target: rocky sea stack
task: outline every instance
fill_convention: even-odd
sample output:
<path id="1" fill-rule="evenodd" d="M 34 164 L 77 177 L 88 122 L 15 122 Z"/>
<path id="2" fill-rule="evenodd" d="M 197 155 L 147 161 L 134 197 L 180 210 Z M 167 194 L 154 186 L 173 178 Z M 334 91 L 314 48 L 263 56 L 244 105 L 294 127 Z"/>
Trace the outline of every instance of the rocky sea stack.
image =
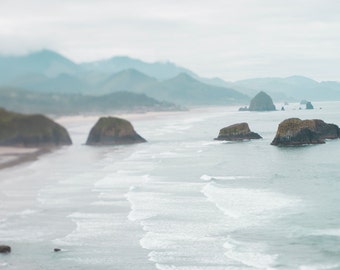
<path id="1" fill-rule="evenodd" d="M 5 146 L 28 147 L 37 147 L 71 145 L 72 142 L 66 129 L 45 116 L 40 114 L 32 115 L 26 115 L 7 111 L 3 109 L 0 109 L 0 145 Z"/>
<path id="2" fill-rule="evenodd" d="M 88 145 L 118 145 L 127 144 L 142 143 L 147 141 L 136 133 L 131 123 L 127 120 L 115 117 L 101 117 L 95 125 L 91 130 L 86 143 Z"/>
<path id="3" fill-rule="evenodd" d="M 272 99 L 269 95 L 262 91 L 261 91 L 251 100 L 249 108 L 249 111 L 275 111 L 276 109 Z"/>
<path id="4" fill-rule="evenodd" d="M 271 144 L 279 146 L 294 146 L 308 144 L 320 144 L 325 143 L 325 139 L 335 139 L 339 138 L 340 132 L 338 125 L 325 123 L 324 121 L 318 119 L 308 120 L 303 120 L 296 118 L 287 119 L 280 123 L 275 137 Z"/>
<path id="5" fill-rule="evenodd" d="M 218 136 L 215 140 L 237 141 L 246 140 L 257 139 L 261 139 L 262 137 L 258 134 L 251 131 L 248 124 L 246 123 L 239 123 L 237 124 L 231 125 L 227 127 L 221 129 Z"/>
<path id="6" fill-rule="evenodd" d="M 307 102 L 306 104 L 306 108 L 307 110 L 311 110 L 315 108 L 314 107 L 311 102 Z"/>

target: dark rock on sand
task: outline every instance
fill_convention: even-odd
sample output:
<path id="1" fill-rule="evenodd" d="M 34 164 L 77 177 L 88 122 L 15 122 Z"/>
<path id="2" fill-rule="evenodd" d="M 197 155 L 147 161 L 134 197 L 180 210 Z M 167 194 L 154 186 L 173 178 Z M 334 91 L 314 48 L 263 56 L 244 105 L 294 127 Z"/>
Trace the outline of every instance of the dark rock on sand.
<path id="1" fill-rule="evenodd" d="M 52 120 L 43 115 L 38 114 L 34 115 L 27 115 L 11 112 L 0 108 L 0 145 L 5 146 L 31 147 L 54 146 L 68 145 L 73 144 L 66 129 Z"/>
<path id="2" fill-rule="evenodd" d="M 0 253 L 6 253 L 4 254 L 9 253 L 11 252 L 11 247 L 6 245 L 0 245 Z"/>
<path id="3" fill-rule="evenodd" d="M 249 108 L 249 111 L 275 111 L 276 109 L 272 99 L 268 94 L 262 91 L 261 91 L 251 100 Z"/>
<path id="4" fill-rule="evenodd" d="M 251 131 L 247 123 L 239 123 L 237 124 L 231 125 L 220 130 L 218 137 L 217 136 L 216 140 L 239 141 L 242 140 L 261 139 L 262 137 L 258 134 Z"/>
<path id="5" fill-rule="evenodd" d="M 127 144 L 142 143 L 147 141 L 136 133 L 131 123 L 127 120 L 115 117 L 101 117 L 95 125 L 91 130 L 86 143 L 88 145 L 118 145 Z"/>
<path id="6" fill-rule="evenodd" d="M 339 138 L 340 131 L 338 126 L 334 124 L 328 124 L 323 121 L 318 119 L 308 120 L 303 120 L 296 118 L 287 119 L 280 123 L 275 137 L 271 144 L 279 146 L 291 146 L 309 144 L 320 144 L 325 143 L 325 139 L 334 139 Z"/>

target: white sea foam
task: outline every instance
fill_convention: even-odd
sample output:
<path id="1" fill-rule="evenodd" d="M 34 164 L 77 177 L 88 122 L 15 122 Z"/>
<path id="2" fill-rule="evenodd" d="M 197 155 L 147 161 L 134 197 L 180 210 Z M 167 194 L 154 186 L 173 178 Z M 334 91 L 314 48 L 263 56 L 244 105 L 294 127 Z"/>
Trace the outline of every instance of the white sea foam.
<path id="1" fill-rule="evenodd" d="M 229 143 L 232 143 L 228 141 L 224 141 L 216 140 L 214 141 L 204 142 L 202 145 L 204 146 L 217 145 Z"/>
<path id="2" fill-rule="evenodd" d="M 159 195 L 154 193 L 148 192 L 136 192 L 136 187 L 132 190 L 131 190 L 125 194 L 126 199 L 130 202 L 131 207 L 131 211 L 128 215 L 128 219 L 132 221 L 141 220 L 143 220 L 157 215 L 157 209 L 154 209 L 154 203 L 151 196 L 155 196 Z M 140 209 L 141 205 L 144 208 Z"/>
<path id="3" fill-rule="evenodd" d="M 227 268 L 224 266 L 215 266 L 217 265 L 209 266 L 201 266 L 191 265 L 179 266 L 169 265 L 157 263 L 155 265 L 157 269 L 162 270 L 227 270 L 225 269 L 232 270 L 239 270 L 239 268 L 227 266 L 229 267 Z"/>
<path id="4" fill-rule="evenodd" d="M 182 155 L 180 154 L 175 152 L 171 152 L 169 151 L 167 152 L 162 152 L 158 155 L 155 157 L 166 158 L 174 158 L 179 157 Z"/>
<path id="5" fill-rule="evenodd" d="M 81 246 L 88 243 L 89 241 L 94 240 L 104 239 L 112 234 L 112 228 L 115 223 L 114 215 L 109 213 L 86 213 L 76 212 L 67 216 L 76 224 L 76 228 L 70 233 L 64 237 L 59 239 L 55 239 L 52 243 L 59 245 L 72 245 Z"/>
<path id="6" fill-rule="evenodd" d="M 128 160 L 144 160 L 145 158 L 149 158 L 152 154 L 152 153 L 142 150 L 144 151 L 136 151 L 130 155 L 127 159 Z"/>
<path id="7" fill-rule="evenodd" d="M 117 202 L 115 201 L 107 201 L 99 200 L 101 201 L 96 201 L 92 203 L 91 204 L 91 205 L 98 206 L 112 206 L 117 204 Z"/>
<path id="8" fill-rule="evenodd" d="M 151 250 L 161 250 L 172 249 L 176 248 L 176 235 L 171 234 L 159 233 L 151 232 L 147 232 L 144 236 L 140 241 L 141 246 L 146 249 Z M 157 261 L 158 260 L 150 259 L 153 261 Z"/>
<path id="9" fill-rule="evenodd" d="M 266 253 L 266 246 L 262 243 L 256 243 L 236 241 L 229 237 L 227 242 L 224 244 L 224 248 L 228 251 L 225 252 L 226 257 L 234 261 L 240 262 L 241 264 L 259 269 L 271 269 L 275 265 L 278 255 L 276 254 L 270 254 Z"/>
<path id="10" fill-rule="evenodd" d="M 273 255 L 265 254 L 257 252 L 237 252 L 230 250 L 225 253 L 225 254 L 228 258 L 241 263 L 247 266 L 253 267 L 259 269 L 270 269 L 274 265 L 276 261 L 277 255 Z"/>
<path id="11" fill-rule="evenodd" d="M 235 180 L 248 179 L 252 179 L 255 177 L 249 176 L 212 176 L 204 174 L 199 178 L 204 181 L 219 180 Z"/>
<path id="12" fill-rule="evenodd" d="M 266 190 L 260 189 L 233 188 L 223 187 L 219 186 L 213 182 L 207 184 L 203 187 L 202 192 L 207 198 L 211 202 L 215 203 L 216 207 L 222 211 L 227 216 L 232 218 L 237 222 L 233 225 L 246 226 L 250 226 L 266 220 L 271 212 L 287 207 L 295 206 L 298 201 L 297 199 L 288 197 L 281 194 Z"/>
<path id="13" fill-rule="evenodd" d="M 67 217 L 81 219 L 91 219 L 95 220 L 104 219 L 111 219 L 115 216 L 113 214 L 109 213 L 89 213 L 75 212 L 71 214 Z"/>
<path id="14" fill-rule="evenodd" d="M 301 270 L 336 270 L 340 269 L 340 264 L 316 264 L 314 265 L 303 265 L 298 268 Z"/>
<path id="15" fill-rule="evenodd" d="M 340 228 L 338 229 L 330 229 L 316 230 L 310 233 L 310 235 L 314 235 L 321 236 L 323 235 L 328 236 L 333 236 L 340 237 Z"/>
<path id="16" fill-rule="evenodd" d="M 168 125 L 164 127 L 164 129 L 171 132 L 176 131 L 176 132 L 180 131 L 184 131 L 189 129 L 193 126 L 189 125 L 185 125 L 173 124 L 172 125 Z"/>
<path id="17" fill-rule="evenodd" d="M 31 215 L 39 212 L 37 211 L 39 210 L 33 209 L 27 209 L 23 211 L 19 214 L 22 216 L 26 216 Z"/>

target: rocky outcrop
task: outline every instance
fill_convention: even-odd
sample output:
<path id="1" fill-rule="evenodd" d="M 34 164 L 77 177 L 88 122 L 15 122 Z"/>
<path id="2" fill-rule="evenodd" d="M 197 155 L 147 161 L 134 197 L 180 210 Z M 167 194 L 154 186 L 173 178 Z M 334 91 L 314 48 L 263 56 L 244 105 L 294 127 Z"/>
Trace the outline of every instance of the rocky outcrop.
<path id="1" fill-rule="evenodd" d="M 40 114 L 32 115 L 27 115 L 10 112 L 0 108 L 0 145 L 5 146 L 32 147 L 57 146 L 73 144 L 66 129 L 45 116 Z"/>
<path id="2" fill-rule="evenodd" d="M 267 94 L 265 92 L 261 91 L 251 100 L 249 108 L 249 111 L 275 111 L 276 109 L 271 97 Z"/>
<path id="3" fill-rule="evenodd" d="M 88 145 L 118 145 L 127 144 L 142 143 L 147 141 L 136 133 L 132 125 L 129 121 L 120 118 L 112 117 L 101 117 L 95 125 L 91 130 L 86 143 Z"/>
<path id="4" fill-rule="evenodd" d="M 311 102 L 307 102 L 306 104 L 306 108 L 307 110 L 311 110 L 315 108 L 314 107 Z"/>
<path id="5" fill-rule="evenodd" d="M 303 120 L 296 118 L 287 119 L 280 123 L 275 137 L 271 144 L 279 146 L 291 146 L 309 144 L 320 144 L 325 143 L 325 139 L 334 139 L 339 138 L 340 132 L 338 125 L 325 123 L 324 121 L 318 119 L 310 120 Z"/>
<path id="6" fill-rule="evenodd" d="M 231 125 L 227 127 L 221 129 L 218 136 L 215 140 L 238 141 L 245 140 L 257 139 L 261 139 L 262 137 L 258 134 L 251 131 L 247 123 L 239 123 L 237 124 Z"/>
<path id="7" fill-rule="evenodd" d="M 11 251 L 11 247 L 6 245 L 0 245 L 0 253 L 10 253 Z"/>

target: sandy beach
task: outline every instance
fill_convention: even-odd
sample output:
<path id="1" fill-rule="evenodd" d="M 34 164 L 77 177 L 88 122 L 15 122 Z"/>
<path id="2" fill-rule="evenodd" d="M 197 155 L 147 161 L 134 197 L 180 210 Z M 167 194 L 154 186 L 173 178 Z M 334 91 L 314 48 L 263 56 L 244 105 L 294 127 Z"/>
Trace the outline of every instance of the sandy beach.
<path id="1" fill-rule="evenodd" d="M 89 123 L 91 122 L 95 123 L 100 117 L 109 115 L 118 117 L 126 119 L 130 121 L 136 121 L 145 119 L 149 119 L 179 114 L 183 114 L 183 111 L 168 111 L 164 112 L 157 112 L 135 113 L 126 113 L 122 114 L 116 113 L 108 114 L 88 115 L 64 116 L 56 118 L 53 120 L 65 127 L 71 126 L 75 124 Z M 51 151 L 51 148 L 36 148 L 14 147 L 8 147 L 0 146 L 0 170 L 6 168 L 11 167 L 27 162 L 36 160 L 40 156 Z"/>
<path id="2" fill-rule="evenodd" d="M 10 147 L 0 147 L 0 169 L 2 169 L 14 166 L 22 163 L 36 160 L 39 156 L 50 151 L 50 149 L 44 148 L 32 148 Z"/>
<path id="3" fill-rule="evenodd" d="M 66 125 L 72 123 L 92 122 L 96 122 L 100 117 L 104 117 L 109 116 L 122 118 L 131 121 L 140 120 L 144 120 L 162 117 L 165 117 L 175 115 L 181 115 L 189 111 L 154 111 L 156 112 L 134 113 L 106 113 L 90 115 L 81 115 L 63 116 L 53 119 L 57 122 L 62 125 Z M 197 109 L 192 109 L 195 110 Z"/>
<path id="4" fill-rule="evenodd" d="M 195 111 L 199 112 L 205 110 L 203 111 L 213 110 L 217 108 L 212 106 L 213 107 L 200 107 L 192 108 L 187 111 L 160 111 L 137 113 L 105 113 L 93 115 L 81 115 L 63 116 L 52 119 L 67 129 L 75 125 L 82 125 L 85 123 L 95 123 L 100 117 L 107 116 L 113 116 L 125 119 L 132 122 L 132 125 L 136 121 L 157 119 L 164 118 L 172 116 L 176 116 L 180 117 L 184 114 Z M 40 156 L 45 153 L 52 151 L 52 148 L 35 148 L 13 147 L 0 147 L 0 169 L 11 167 L 22 163 L 36 160 Z"/>

